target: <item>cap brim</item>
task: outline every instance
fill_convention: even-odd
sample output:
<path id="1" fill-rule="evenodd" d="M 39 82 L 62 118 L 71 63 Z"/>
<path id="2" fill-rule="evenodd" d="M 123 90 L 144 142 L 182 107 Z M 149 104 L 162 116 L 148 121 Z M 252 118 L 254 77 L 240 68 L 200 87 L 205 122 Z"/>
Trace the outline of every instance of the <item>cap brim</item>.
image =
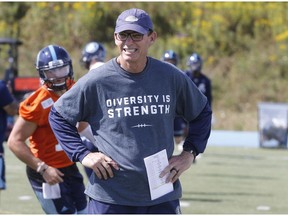
<path id="1" fill-rule="evenodd" d="M 147 34 L 149 30 L 146 29 L 141 26 L 140 26 L 136 24 L 126 24 L 115 28 L 115 33 L 118 33 L 129 30 L 131 31 L 135 31 L 142 34 Z"/>

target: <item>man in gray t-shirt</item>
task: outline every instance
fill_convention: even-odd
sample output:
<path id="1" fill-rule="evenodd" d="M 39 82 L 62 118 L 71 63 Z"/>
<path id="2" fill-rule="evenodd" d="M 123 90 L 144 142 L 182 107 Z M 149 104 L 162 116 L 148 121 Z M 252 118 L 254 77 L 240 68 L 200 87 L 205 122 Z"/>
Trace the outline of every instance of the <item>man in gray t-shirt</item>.
<path id="1" fill-rule="evenodd" d="M 144 10 L 132 8 L 121 13 L 117 19 L 114 38 L 120 53 L 118 57 L 112 59 L 100 67 L 91 70 L 85 75 L 64 95 L 54 104 L 49 117 L 51 126 L 59 142 L 71 160 L 80 162 L 94 171 L 89 180 L 86 192 L 90 199 L 89 204 L 89 213 L 94 214 L 116 213 L 145 214 L 173 214 L 180 213 L 179 199 L 181 198 L 182 191 L 179 179 L 180 175 L 192 165 L 193 161 L 198 154 L 204 152 L 211 129 L 211 110 L 206 98 L 198 89 L 188 76 L 172 65 L 147 56 L 149 47 L 156 41 L 157 35 L 153 28 L 153 24 L 148 14 Z M 164 182 L 173 184 L 172 191 L 155 198 L 151 195 L 146 167 L 144 159 L 163 150 L 167 153 L 168 164 L 160 173 L 160 179 L 165 177 Z M 174 117 L 180 115 L 189 123 L 190 128 L 181 153 L 173 156 L 174 147 L 173 136 L 173 125 Z M 90 124 L 99 152 L 90 152 L 83 144 L 74 126 L 79 121 L 85 121 Z"/>

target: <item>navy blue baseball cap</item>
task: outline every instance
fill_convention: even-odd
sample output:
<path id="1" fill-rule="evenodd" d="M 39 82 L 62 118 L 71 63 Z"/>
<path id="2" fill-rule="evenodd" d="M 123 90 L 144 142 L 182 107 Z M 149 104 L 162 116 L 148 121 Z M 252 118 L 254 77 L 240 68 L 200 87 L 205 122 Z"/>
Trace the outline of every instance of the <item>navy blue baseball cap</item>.
<path id="1" fill-rule="evenodd" d="M 119 16 L 116 22 L 115 33 L 119 33 L 128 30 L 135 31 L 142 34 L 146 34 L 150 31 L 148 30 L 153 30 L 153 24 L 149 15 L 143 10 L 135 8 L 134 8 L 123 11 Z"/>

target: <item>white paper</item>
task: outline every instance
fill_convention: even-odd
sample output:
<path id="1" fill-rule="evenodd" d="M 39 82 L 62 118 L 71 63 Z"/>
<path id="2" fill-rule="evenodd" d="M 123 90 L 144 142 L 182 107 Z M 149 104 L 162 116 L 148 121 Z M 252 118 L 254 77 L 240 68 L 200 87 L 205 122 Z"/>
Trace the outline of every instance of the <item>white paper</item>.
<path id="1" fill-rule="evenodd" d="M 43 183 L 42 185 L 43 191 L 43 195 L 44 199 L 56 199 L 61 198 L 60 188 L 59 184 L 50 185 L 47 183 Z"/>
<path id="2" fill-rule="evenodd" d="M 165 167 L 169 165 L 168 161 L 166 149 L 163 150 L 153 155 L 144 158 L 144 162 L 146 167 L 146 172 L 147 172 L 150 191 L 151 196 L 151 200 L 157 199 L 158 198 L 172 191 L 173 191 L 173 185 L 171 182 L 167 183 L 164 182 L 169 174 L 166 175 L 161 178 L 159 177 L 161 172 L 163 171 Z"/>

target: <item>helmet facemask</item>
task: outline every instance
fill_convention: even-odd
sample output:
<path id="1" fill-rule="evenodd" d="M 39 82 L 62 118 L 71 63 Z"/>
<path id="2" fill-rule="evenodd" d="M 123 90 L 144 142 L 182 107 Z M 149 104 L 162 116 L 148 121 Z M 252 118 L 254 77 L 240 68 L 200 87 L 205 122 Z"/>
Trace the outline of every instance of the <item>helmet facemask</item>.
<path id="1" fill-rule="evenodd" d="M 188 66 L 192 74 L 197 74 L 201 73 L 202 67 L 202 59 L 197 53 L 193 53 L 189 58 L 187 62 L 187 66 Z"/>
<path id="2" fill-rule="evenodd" d="M 196 73 L 194 72 L 199 73 L 201 72 L 201 63 L 199 62 L 194 62 L 196 63 L 191 63 L 189 66 L 191 70 L 192 73 Z"/>
<path id="3" fill-rule="evenodd" d="M 62 60 L 58 60 L 53 62 L 49 62 L 50 69 L 42 70 L 41 72 L 43 76 L 42 77 L 43 82 L 47 87 L 49 90 L 56 91 L 68 90 L 71 85 L 72 85 L 73 79 L 71 69 L 71 65 L 69 64 L 64 65 Z M 54 69 L 53 67 L 54 64 Z"/>

